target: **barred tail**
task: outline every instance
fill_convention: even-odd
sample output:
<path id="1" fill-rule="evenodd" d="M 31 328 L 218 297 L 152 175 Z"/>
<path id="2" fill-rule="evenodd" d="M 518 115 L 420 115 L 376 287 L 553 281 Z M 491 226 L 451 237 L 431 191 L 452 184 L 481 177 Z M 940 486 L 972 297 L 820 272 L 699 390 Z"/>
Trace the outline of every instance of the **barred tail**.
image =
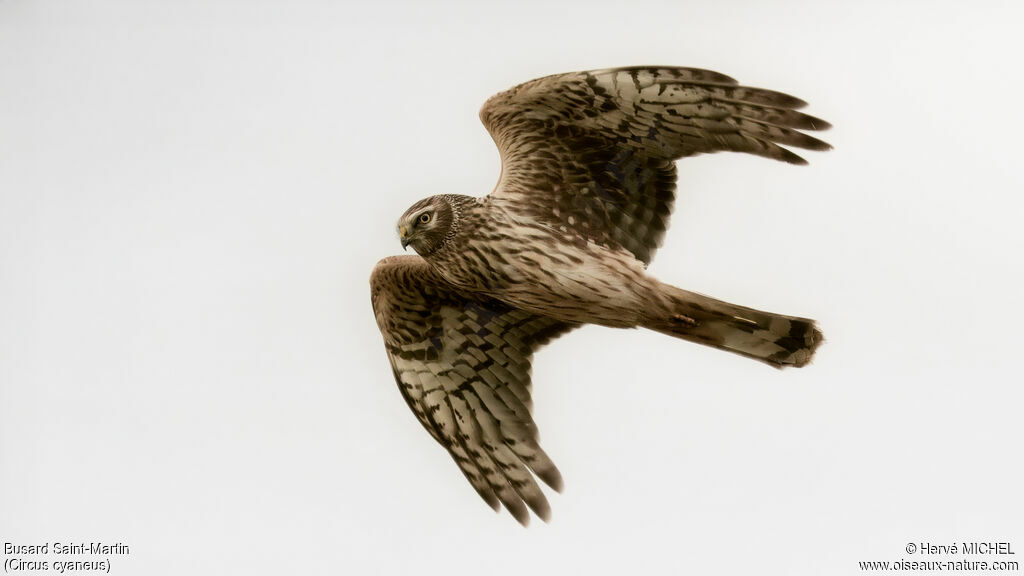
<path id="1" fill-rule="evenodd" d="M 792 366 L 801 367 L 810 362 L 816 349 L 825 339 L 813 320 L 770 313 L 732 304 L 663 284 L 671 303 L 671 310 L 652 315 L 642 323 L 644 327 L 676 337 L 739 354 L 779 368 Z"/>

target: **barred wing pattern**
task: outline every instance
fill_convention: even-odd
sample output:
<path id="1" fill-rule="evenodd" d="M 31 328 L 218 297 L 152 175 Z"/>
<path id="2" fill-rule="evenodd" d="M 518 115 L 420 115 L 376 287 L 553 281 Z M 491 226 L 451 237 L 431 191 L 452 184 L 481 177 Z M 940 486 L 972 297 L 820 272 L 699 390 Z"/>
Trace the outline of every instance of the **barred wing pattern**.
<path id="1" fill-rule="evenodd" d="M 530 472 L 558 491 L 562 484 L 560 473 L 539 445 L 537 429 L 531 415 L 530 374 L 533 351 L 574 326 L 522 311 L 488 298 L 460 293 L 440 277 L 423 259 L 417 256 L 388 257 L 377 264 L 371 276 L 371 293 L 373 308 L 400 391 L 422 425 L 448 451 L 479 495 L 497 511 L 502 503 L 522 525 L 529 523 L 528 507 L 546 521 L 550 515 L 549 504 Z"/>
<path id="2" fill-rule="evenodd" d="M 830 149 L 829 144 L 798 131 L 828 129 L 829 123 L 797 111 L 806 102 L 776 91 L 740 86 L 730 76 L 695 68 L 635 67 L 554 75 L 524 83 L 487 100 L 479 115 L 493 137 L 502 155 L 502 176 L 492 196 L 513 202 L 524 213 L 555 226 L 571 228 L 595 243 L 626 249 L 645 264 L 650 262 L 667 228 L 674 200 L 676 173 L 673 161 L 682 157 L 721 151 L 745 152 L 796 164 L 807 162 L 781 145 L 817 150 Z"/>

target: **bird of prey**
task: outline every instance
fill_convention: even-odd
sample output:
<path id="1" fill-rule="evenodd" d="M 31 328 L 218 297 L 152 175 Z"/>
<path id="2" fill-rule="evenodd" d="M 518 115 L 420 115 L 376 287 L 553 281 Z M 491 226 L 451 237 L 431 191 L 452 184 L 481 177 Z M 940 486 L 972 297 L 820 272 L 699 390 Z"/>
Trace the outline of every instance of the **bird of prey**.
<path id="1" fill-rule="evenodd" d="M 665 284 L 645 272 L 668 227 L 676 186 L 675 159 L 720 151 L 744 152 L 799 165 L 807 162 L 784 146 L 826 151 L 831 146 L 798 130 L 825 130 L 830 124 L 796 110 L 806 102 L 775 91 L 742 86 L 729 76 L 702 69 L 671 67 L 631 67 L 561 74 L 531 80 L 489 98 L 479 116 L 500 150 L 502 169 L 497 186 L 487 197 L 440 194 L 414 203 L 397 222 L 402 245 L 419 254 L 384 258 L 375 266 L 370 279 L 372 305 L 401 394 L 426 430 L 448 451 L 478 494 L 497 511 L 502 505 L 524 526 L 530 519 L 529 509 L 546 521 L 550 507 L 534 476 L 560 492 L 562 476 L 539 444 L 537 427 L 531 416 L 531 358 L 543 344 L 585 323 L 622 328 L 640 327 L 735 353 L 777 367 L 804 366 L 823 339 L 813 320 L 764 312 L 725 302 Z"/>

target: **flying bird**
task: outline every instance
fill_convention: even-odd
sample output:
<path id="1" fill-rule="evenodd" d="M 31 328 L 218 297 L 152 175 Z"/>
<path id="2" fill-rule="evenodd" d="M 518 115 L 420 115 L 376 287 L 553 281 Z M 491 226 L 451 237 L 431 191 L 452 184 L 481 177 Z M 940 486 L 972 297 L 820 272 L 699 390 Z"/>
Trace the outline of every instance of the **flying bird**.
<path id="1" fill-rule="evenodd" d="M 536 349 L 584 323 L 621 328 L 641 327 L 738 354 L 776 367 L 805 366 L 823 339 L 813 320 L 765 312 L 724 302 L 660 282 L 645 271 L 667 230 L 676 192 L 675 159 L 719 151 L 745 152 L 798 165 L 807 161 L 783 146 L 826 151 L 830 145 L 799 130 L 826 130 L 830 124 L 798 111 L 806 102 L 775 91 L 742 86 L 729 76 L 702 69 L 671 67 L 630 67 L 554 75 L 526 82 L 489 98 L 479 116 L 500 150 L 502 171 L 496 188 L 483 198 L 443 193 L 414 203 L 397 222 L 402 246 L 419 254 L 383 258 L 370 277 L 372 306 L 400 392 L 425 429 L 445 447 L 476 491 L 496 512 L 503 505 L 522 525 L 529 523 L 529 509 L 546 521 L 551 509 L 534 476 L 560 492 L 562 476 L 539 444 L 537 427 L 531 416 L 531 359 Z"/>

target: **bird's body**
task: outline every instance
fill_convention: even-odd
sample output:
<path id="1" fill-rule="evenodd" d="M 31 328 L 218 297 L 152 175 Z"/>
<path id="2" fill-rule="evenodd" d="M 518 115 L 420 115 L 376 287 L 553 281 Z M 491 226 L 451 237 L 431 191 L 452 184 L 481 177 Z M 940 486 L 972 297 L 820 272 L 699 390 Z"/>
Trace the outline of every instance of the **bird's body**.
<path id="1" fill-rule="evenodd" d="M 509 203 L 494 199 L 448 198 L 460 203 L 459 232 L 452 242 L 424 257 L 443 278 L 459 289 L 491 297 L 521 309 L 571 323 L 589 323 L 615 327 L 635 327 L 640 319 L 637 314 L 643 303 L 657 297 L 642 265 L 630 254 L 593 243 L 568 229 L 560 230 L 544 223 L 522 217 Z"/>
<path id="2" fill-rule="evenodd" d="M 722 150 L 743 151 L 797 164 L 804 161 L 778 143 L 821 150 L 829 145 L 795 130 L 828 128 L 828 123 L 793 110 L 803 102 L 773 91 L 738 86 L 730 77 L 700 69 L 639 67 L 557 75 L 528 82 L 490 98 L 480 115 L 501 150 L 503 168 L 498 187 L 488 196 L 437 195 L 414 203 L 398 221 L 403 246 L 412 246 L 420 256 L 385 258 L 371 275 L 372 303 L 401 392 L 423 425 L 448 450 L 477 491 L 493 507 L 503 503 L 523 524 L 528 520 L 527 506 L 546 519 L 549 506 L 529 471 L 557 489 L 562 478 L 540 446 L 530 411 L 530 362 L 534 351 L 550 339 L 586 323 L 621 328 L 642 327 L 746 356 L 777 367 L 804 366 L 823 338 L 812 320 L 764 312 L 723 302 L 660 282 L 645 271 L 667 228 L 674 200 L 677 157 Z"/>

